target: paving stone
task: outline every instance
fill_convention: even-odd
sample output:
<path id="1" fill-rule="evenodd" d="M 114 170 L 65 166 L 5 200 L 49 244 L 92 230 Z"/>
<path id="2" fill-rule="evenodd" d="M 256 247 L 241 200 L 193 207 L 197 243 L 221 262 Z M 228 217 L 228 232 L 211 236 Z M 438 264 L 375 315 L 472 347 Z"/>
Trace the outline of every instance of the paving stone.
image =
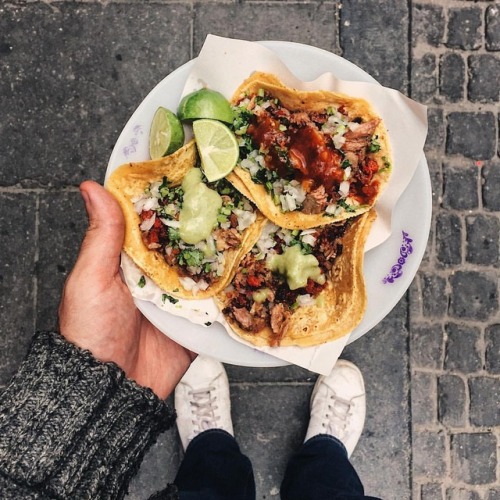
<path id="1" fill-rule="evenodd" d="M 489 489 L 485 497 L 485 500 L 500 500 L 500 487 L 492 489 Z"/>
<path id="2" fill-rule="evenodd" d="M 406 326 L 408 305 L 407 300 L 402 299 L 391 313 L 379 324 L 368 333 L 345 348 L 342 357 L 354 362 L 361 370 L 364 377 L 367 396 L 367 419 L 363 435 L 353 455 L 353 462 L 357 471 L 361 474 L 365 487 L 365 494 L 391 500 L 397 491 L 400 498 L 410 498 L 410 467 L 409 452 L 411 448 L 408 421 L 404 415 L 409 415 L 409 374 L 407 345 L 409 333 Z M 380 474 L 380 470 L 391 470 L 391 474 Z M 381 412 L 381 401 L 384 408 Z M 381 366 L 387 367 L 381 371 Z"/>
<path id="3" fill-rule="evenodd" d="M 440 263 L 446 266 L 456 265 L 461 263 L 462 257 L 462 224 L 459 216 L 453 213 L 442 212 L 437 215 L 436 222 L 436 256 Z"/>
<path id="4" fill-rule="evenodd" d="M 496 51 L 500 50 L 500 10 L 498 5 L 489 5 L 486 10 L 485 23 L 485 29 L 486 49 L 492 51 Z"/>
<path id="5" fill-rule="evenodd" d="M 175 426 L 159 436 L 156 443 L 148 450 L 137 474 L 131 481 L 128 494 L 125 500 L 145 500 L 151 495 L 165 488 L 168 483 L 173 483 L 183 454 L 176 427 Z M 173 406 L 173 398 L 170 396 L 169 401 Z"/>
<path id="6" fill-rule="evenodd" d="M 447 46 L 451 48 L 457 48 L 467 50 L 471 50 L 480 48 L 482 44 L 482 34 L 481 30 L 482 24 L 482 12 L 480 8 L 475 7 L 467 8 L 450 8 L 448 12 L 448 27 Z"/>
<path id="7" fill-rule="evenodd" d="M 494 435 L 490 433 L 460 433 L 451 435 L 451 475 L 452 479 L 470 484 L 486 484 L 496 482 L 496 467 L 497 465 L 496 452 L 497 441 Z"/>
<path id="8" fill-rule="evenodd" d="M 500 411 L 499 407 L 500 399 L 500 381 L 498 378 L 486 377 L 470 377 L 469 382 L 470 402 L 469 417 L 471 424 L 476 426 L 491 427 L 500 426 Z"/>
<path id="9" fill-rule="evenodd" d="M 486 367 L 487 371 L 493 374 L 500 374 L 500 324 L 496 324 L 488 327 L 485 332 L 485 339 L 486 349 L 485 353 Z"/>
<path id="10" fill-rule="evenodd" d="M 351 0 L 342 3 L 340 13 L 340 44 L 343 50 L 343 56 L 361 67 L 369 73 L 383 85 L 405 92 L 408 85 L 408 44 L 408 21 L 409 17 L 408 6 L 405 2 L 390 0 L 382 2 L 375 0 Z M 390 46 L 390 56 L 386 49 Z M 388 65 L 388 56 L 391 60 Z"/>
<path id="11" fill-rule="evenodd" d="M 495 117 L 493 113 L 489 112 L 480 112 L 476 113 L 468 112 L 453 112 L 447 115 L 448 125 L 447 130 L 446 153 L 451 154 L 459 154 L 477 160 L 486 160 L 491 158 L 495 155 L 496 147 L 496 138 Z"/>
<path id="12" fill-rule="evenodd" d="M 485 273 L 481 273 L 473 271 L 458 271 L 450 277 L 451 290 L 450 299 L 450 315 L 457 318 L 481 320 L 486 320 L 498 311 L 498 293 L 496 279 L 493 275 Z"/>
<path id="13" fill-rule="evenodd" d="M 447 284 L 446 279 L 441 276 L 437 275 L 433 272 L 430 273 L 422 272 L 419 274 L 421 286 L 422 305 L 422 309 L 424 317 L 442 317 L 446 314 L 448 299 L 446 288 Z"/>
<path id="14" fill-rule="evenodd" d="M 443 184 L 443 180 L 442 163 L 441 158 L 436 159 L 431 157 L 427 157 L 427 162 L 429 170 L 431 180 L 432 194 L 432 199 L 433 207 L 436 207 L 436 209 L 440 206 L 442 199 Z"/>
<path id="15" fill-rule="evenodd" d="M 469 101 L 486 103 L 489 102 L 497 102 L 500 97 L 500 58 L 494 55 L 488 54 L 483 54 L 479 55 L 473 55 L 468 58 L 469 73 L 468 94 Z"/>
<path id="16" fill-rule="evenodd" d="M 437 380 L 435 374 L 417 371 L 413 371 L 411 379 L 411 392 L 412 414 L 412 425 L 428 425 L 436 423 L 437 419 Z"/>
<path id="17" fill-rule="evenodd" d="M 270 382 L 287 383 L 305 382 L 314 383 L 318 375 L 310 371 L 294 365 L 290 365 L 281 367 L 263 368 L 258 368 L 238 366 L 227 364 L 226 370 L 231 383 L 245 382 L 249 383 Z"/>
<path id="18" fill-rule="evenodd" d="M 338 53 L 339 52 L 335 5 L 315 3 L 287 5 L 285 10 L 282 4 L 266 3 L 253 4 L 217 3 L 202 2 L 194 4 L 194 51 L 198 53 L 208 33 L 216 33 L 221 36 L 251 40 L 284 40 L 308 44 Z"/>
<path id="19" fill-rule="evenodd" d="M 479 214 L 466 217 L 466 240 L 467 244 L 466 257 L 467 261 L 475 264 L 484 265 L 496 265 L 499 261 L 499 251 L 500 223 L 497 217 Z"/>
<path id="20" fill-rule="evenodd" d="M 444 366 L 445 370 L 459 371 L 465 373 L 471 373 L 476 372 L 482 369 L 482 360 L 480 346 L 479 348 L 481 333 L 479 328 L 465 324 L 447 323 L 445 326 L 446 336 L 446 340 Z"/>
<path id="21" fill-rule="evenodd" d="M 453 375 L 444 375 L 439 377 L 438 382 L 438 411 L 439 421 L 446 426 L 459 427 L 465 425 L 465 411 L 466 393 L 464 381 L 460 377 Z"/>
<path id="22" fill-rule="evenodd" d="M 446 464 L 444 459 L 445 455 L 445 435 L 443 431 L 434 432 L 428 431 L 414 431 L 412 436 L 413 440 L 413 473 L 414 477 L 425 477 L 426 479 L 442 477 L 446 472 Z"/>
<path id="23" fill-rule="evenodd" d="M 445 31 L 445 21 L 444 10 L 441 6 L 422 4 L 414 4 L 412 12 L 412 43 L 413 47 L 417 46 L 419 42 L 423 42 L 432 46 L 437 47 L 443 42 L 443 35 Z"/>
<path id="24" fill-rule="evenodd" d="M 410 341 L 410 353 L 412 368 L 434 368 L 438 369 L 442 367 L 443 345 L 443 332 L 440 324 L 435 323 L 430 324 L 419 324 L 412 326 Z"/>
<path id="25" fill-rule="evenodd" d="M 257 489 L 257 498 L 269 497 L 272 491 L 279 488 L 289 458 L 300 446 L 303 441 L 307 426 L 309 411 L 309 399 L 312 389 L 312 385 L 237 385 L 231 387 L 232 416 L 235 434 L 242 450 L 250 459 L 253 463 Z M 270 410 L 274 418 L 268 418 Z"/>
<path id="26" fill-rule="evenodd" d="M 449 102 L 457 102 L 463 99 L 464 95 L 465 79 L 465 63 L 461 55 L 457 53 L 445 53 L 440 59 L 439 86 L 440 94 L 446 98 Z"/>
<path id="27" fill-rule="evenodd" d="M 444 182 L 443 205 L 445 208 L 449 208 L 457 210 L 468 210 L 477 208 L 479 203 L 478 194 L 478 168 L 471 164 L 468 168 L 464 168 L 460 166 L 455 166 L 451 161 L 444 164 Z"/>
<path id="28" fill-rule="evenodd" d="M 435 108 L 429 107 L 427 112 L 428 118 L 428 133 L 426 138 L 425 147 L 425 151 L 433 150 L 442 151 L 445 144 L 446 136 L 446 130 L 444 120 L 443 110 L 439 108 Z"/>
<path id="29" fill-rule="evenodd" d="M 480 500 L 481 498 L 478 493 L 474 491 L 461 488 L 448 488 L 446 491 L 446 500 Z"/>
<path id="30" fill-rule="evenodd" d="M 482 196 L 484 209 L 492 211 L 500 211 L 500 196 L 497 195 L 500 191 L 500 165 L 494 162 L 490 163 L 482 169 L 483 181 Z"/>
<path id="31" fill-rule="evenodd" d="M 0 326 L 0 386 L 6 385 L 9 381 L 27 352 L 34 330 L 34 285 L 33 274 L 36 256 L 36 195 L 13 193 L 0 193 L 0 254 L 0 316 L 2 320 Z M 5 216 L 14 213 L 12 217 Z"/>
<path id="32" fill-rule="evenodd" d="M 40 204 L 40 231 L 39 260 L 37 265 L 38 287 L 37 320 L 37 329 L 55 329 L 57 322 L 57 310 L 64 282 L 76 259 L 84 233 L 87 227 L 87 220 L 83 202 L 78 192 L 53 192 L 41 195 Z"/>
<path id="33" fill-rule="evenodd" d="M 441 483 L 428 483 L 421 486 L 421 500 L 443 500 L 442 487 Z"/>
<path id="34" fill-rule="evenodd" d="M 412 98 L 423 103 L 430 101 L 434 97 L 436 96 L 438 84 L 437 83 L 436 58 L 434 54 L 429 53 L 417 60 L 413 61 L 412 66 L 412 73 L 411 77 L 412 83 Z"/>
<path id="35" fill-rule="evenodd" d="M 60 3 L 54 10 L 41 2 L 18 7 L 4 8 L 0 18 L 0 33 L 4 33 L 3 42 L 9 46 L 8 54 L 0 54 L 0 104 L 3 124 L 0 130 L 0 142 L 3 148 L 2 186 L 12 184 L 59 186 L 67 184 L 75 185 L 87 178 L 102 180 L 111 149 L 132 112 L 146 95 L 163 77 L 190 58 L 190 30 L 186 28 L 191 6 L 176 4 L 150 4 L 146 10 L 139 4 Z M 19 147 L 20 136 L 31 139 L 23 141 L 23 147 Z"/>

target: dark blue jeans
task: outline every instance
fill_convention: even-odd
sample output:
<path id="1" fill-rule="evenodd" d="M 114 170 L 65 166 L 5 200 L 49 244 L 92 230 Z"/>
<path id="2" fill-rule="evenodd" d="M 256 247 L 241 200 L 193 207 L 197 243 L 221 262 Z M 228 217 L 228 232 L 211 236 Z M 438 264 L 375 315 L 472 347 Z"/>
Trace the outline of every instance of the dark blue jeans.
<path id="1" fill-rule="evenodd" d="M 255 484 L 251 462 L 240 450 L 234 438 L 224 431 L 215 429 L 203 432 L 193 439 L 189 445 L 175 480 L 182 500 L 255 500 Z M 365 496 L 363 486 L 356 472 L 348 459 L 346 450 L 341 442 L 335 438 L 325 435 L 318 435 L 308 440 L 289 461 L 281 487 L 281 500 L 378 500 L 373 497 Z"/>

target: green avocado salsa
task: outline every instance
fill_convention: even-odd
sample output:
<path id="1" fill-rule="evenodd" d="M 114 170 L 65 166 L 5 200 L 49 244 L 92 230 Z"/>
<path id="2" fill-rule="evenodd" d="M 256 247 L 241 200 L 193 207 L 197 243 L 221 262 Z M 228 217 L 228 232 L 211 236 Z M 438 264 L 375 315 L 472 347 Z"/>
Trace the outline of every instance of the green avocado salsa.
<path id="1" fill-rule="evenodd" d="M 202 181 L 202 175 L 201 170 L 197 168 L 193 168 L 186 175 L 182 183 L 182 188 L 184 192 L 183 205 L 179 215 L 179 219 L 180 225 L 179 229 L 182 240 L 189 244 L 196 244 L 209 237 L 213 229 L 217 224 L 217 218 L 219 210 L 222 206 L 222 198 L 217 192 L 207 187 Z"/>
<path id="2" fill-rule="evenodd" d="M 297 244 L 291 247 L 287 247 L 284 253 L 280 255 L 276 255 L 272 256 L 267 265 L 271 271 L 277 272 L 285 276 L 291 291 L 306 286 L 309 278 L 320 284 L 324 284 L 325 278 L 320 269 L 318 260 L 312 255 L 304 255 Z"/>

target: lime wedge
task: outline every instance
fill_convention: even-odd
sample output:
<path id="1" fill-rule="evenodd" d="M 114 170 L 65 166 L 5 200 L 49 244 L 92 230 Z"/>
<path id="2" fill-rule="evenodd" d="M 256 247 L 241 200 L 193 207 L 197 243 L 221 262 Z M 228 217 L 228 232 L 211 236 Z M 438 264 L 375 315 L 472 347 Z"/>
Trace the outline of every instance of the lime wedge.
<path id="1" fill-rule="evenodd" d="M 220 93 L 216 91 L 204 88 L 187 95 L 182 99 L 177 110 L 177 114 L 180 120 L 193 120 L 205 118 L 217 120 L 231 124 L 233 123 L 233 112 L 227 99 Z"/>
<path id="2" fill-rule="evenodd" d="M 172 153 L 184 145 L 184 130 L 182 124 L 174 113 L 164 107 L 159 107 L 155 113 L 150 129 L 149 146 L 149 150 L 151 159 L 157 159 Z"/>
<path id="3" fill-rule="evenodd" d="M 197 147 L 201 160 L 202 169 L 208 181 L 212 182 L 222 178 L 229 174 L 233 169 L 238 161 L 239 153 L 239 147 L 236 139 L 232 131 L 225 125 L 219 121 L 207 119 L 200 119 L 193 122 L 193 131 Z"/>

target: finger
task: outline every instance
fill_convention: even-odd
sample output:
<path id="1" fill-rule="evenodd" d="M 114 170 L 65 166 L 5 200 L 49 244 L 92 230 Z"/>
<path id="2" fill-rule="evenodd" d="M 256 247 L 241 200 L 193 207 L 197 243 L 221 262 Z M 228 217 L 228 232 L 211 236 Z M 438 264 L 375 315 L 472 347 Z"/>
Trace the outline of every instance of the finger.
<path id="1" fill-rule="evenodd" d="M 88 226 L 75 267 L 80 266 L 92 277 L 92 272 L 107 273 L 112 277 L 118 270 L 125 229 L 124 217 L 119 204 L 109 192 L 97 183 L 92 181 L 86 181 L 81 184 L 80 189 L 85 205 L 89 221 Z"/>

